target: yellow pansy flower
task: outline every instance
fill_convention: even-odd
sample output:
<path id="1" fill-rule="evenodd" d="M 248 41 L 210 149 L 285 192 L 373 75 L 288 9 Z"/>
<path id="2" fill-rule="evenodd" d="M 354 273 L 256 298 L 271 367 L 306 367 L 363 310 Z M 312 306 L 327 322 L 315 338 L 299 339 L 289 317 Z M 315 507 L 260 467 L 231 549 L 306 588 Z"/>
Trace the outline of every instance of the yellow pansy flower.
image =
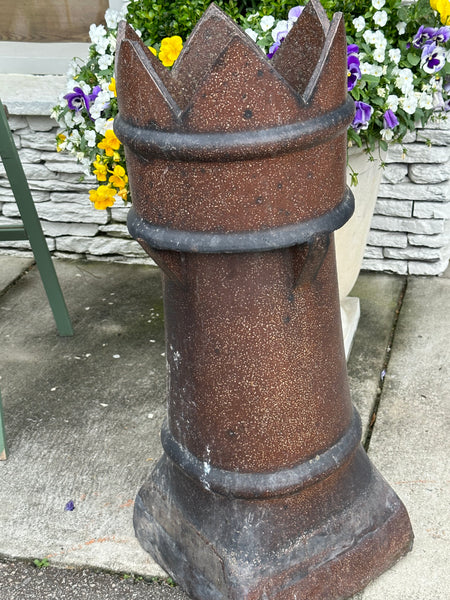
<path id="1" fill-rule="evenodd" d="M 441 23 L 444 25 L 450 24 L 450 0 L 430 0 L 430 5 L 432 9 L 438 12 L 441 18 Z"/>
<path id="2" fill-rule="evenodd" d="M 95 176 L 96 175 L 98 181 L 106 181 L 107 177 L 107 171 L 108 173 L 107 165 L 102 162 L 101 161 L 101 156 L 97 154 L 96 157 L 96 161 L 93 162 L 94 170 L 93 172 Z"/>
<path id="3" fill-rule="evenodd" d="M 59 152 L 62 150 L 61 145 L 66 139 L 66 137 L 63 133 L 59 133 L 56 137 L 57 137 L 57 148 L 56 146 L 57 152 Z"/>
<path id="4" fill-rule="evenodd" d="M 156 56 L 157 54 L 157 50 L 151 46 L 148 46 L 148 48 L 152 54 Z"/>
<path id="5" fill-rule="evenodd" d="M 101 185 L 95 190 L 90 190 L 89 195 L 91 202 L 93 202 L 96 209 L 103 210 L 113 205 L 115 201 L 116 190 L 108 185 Z"/>
<path id="6" fill-rule="evenodd" d="M 121 189 L 117 192 L 117 195 L 121 197 L 124 202 L 127 202 L 128 191 L 125 187 Z"/>
<path id="7" fill-rule="evenodd" d="M 111 80 L 110 85 L 109 83 L 108 89 L 113 92 L 115 97 L 117 97 L 116 88 L 116 82 L 114 77 L 112 77 Z"/>
<path id="8" fill-rule="evenodd" d="M 105 136 L 102 141 L 97 144 L 98 148 L 104 149 L 107 156 L 113 156 L 115 151 L 119 149 L 121 143 L 116 136 L 113 130 L 108 130 L 105 132 Z"/>
<path id="9" fill-rule="evenodd" d="M 182 38 L 179 36 L 165 37 L 161 42 L 160 51 L 158 56 L 164 66 L 171 67 L 174 63 L 178 57 L 182 49 L 183 45 Z"/>
<path id="10" fill-rule="evenodd" d="M 118 188 L 124 188 L 128 180 L 125 170 L 121 165 L 116 165 L 113 169 L 112 174 L 109 178 L 109 182 L 113 185 Z"/>

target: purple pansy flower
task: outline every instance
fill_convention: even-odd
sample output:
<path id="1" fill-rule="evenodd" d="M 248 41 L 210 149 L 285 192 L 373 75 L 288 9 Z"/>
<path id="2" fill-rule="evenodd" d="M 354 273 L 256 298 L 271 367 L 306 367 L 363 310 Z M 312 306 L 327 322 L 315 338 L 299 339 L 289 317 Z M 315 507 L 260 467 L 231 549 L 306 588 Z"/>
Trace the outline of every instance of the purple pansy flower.
<path id="1" fill-rule="evenodd" d="M 76 111 L 74 112 L 79 112 L 82 108 L 86 108 L 89 113 L 89 96 L 86 95 L 80 87 L 75 87 L 73 92 L 66 94 L 64 97 L 67 101 L 69 109 Z"/>
<path id="2" fill-rule="evenodd" d="M 102 89 L 101 86 L 97 85 L 92 90 L 91 94 L 86 95 L 80 87 L 75 87 L 73 92 L 66 94 L 64 97 L 67 101 L 69 109 L 74 110 L 76 113 L 85 108 L 87 112 L 90 119 L 93 120 L 90 113 L 90 105 L 94 103 L 98 95 Z"/>
<path id="3" fill-rule="evenodd" d="M 267 52 L 267 56 L 270 60 L 272 58 L 280 46 L 281 43 L 279 42 L 275 42 L 269 49 L 268 54 Z"/>
<path id="4" fill-rule="evenodd" d="M 272 58 L 286 37 L 289 31 L 292 26 L 298 19 L 302 13 L 305 7 L 303 6 L 296 6 L 291 9 L 288 14 L 288 21 L 280 21 L 272 33 L 274 39 L 274 43 L 269 49 L 267 56 L 270 60 Z"/>
<path id="5" fill-rule="evenodd" d="M 399 123 L 398 119 L 395 114 L 391 109 L 389 109 L 384 113 L 383 117 L 384 125 L 384 129 L 392 129 L 396 127 Z"/>
<path id="6" fill-rule="evenodd" d="M 412 45 L 416 48 L 421 48 L 425 44 L 431 41 L 436 32 L 436 29 L 430 27 L 420 26 L 419 29 L 413 39 Z"/>
<path id="7" fill-rule="evenodd" d="M 102 89 L 100 85 L 98 85 L 94 87 L 90 95 L 88 96 L 90 104 L 92 104 L 95 100 Z"/>
<path id="8" fill-rule="evenodd" d="M 426 73 L 432 74 L 436 73 L 442 69 L 445 64 L 446 60 L 445 50 L 441 47 L 438 46 L 433 42 L 424 45 L 422 52 L 421 59 L 421 66 Z"/>
<path id="9" fill-rule="evenodd" d="M 269 53 L 268 51 L 267 56 L 270 60 L 272 58 L 280 46 L 281 44 L 281 42 L 276 42 L 269 48 Z"/>
<path id="10" fill-rule="evenodd" d="M 450 28 L 449 26 L 445 26 L 436 30 L 432 38 L 432 39 L 438 43 L 444 43 L 444 44 L 448 42 L 450 38 Z"/>
<path id="11" fill-rule="evenodd" d="M 361 101 L 355 101 L 355 116 L 351 126 L 356 131 L 367 129 L 369 121 L 373 112 L 373 108 L 369 105 Z"/>
<path id="12" fill-rule="evenodd" d="M 70 501 L 66 503 L 64 510 L 67 511 L 73 511 L 75 507 L 74 503 L 71 499 Z"/>
<path id="13" fill-rule="evenodd" d="M 348 55 L 347 61 L 348 77 L 347 81 L 348 87 L 348 91 L 350 91 L 355 87 L 356 83 L 361 77 L 360 62 L 358 56 L 352 53 Z"/>
<path id="14" fill-rule="evenodd" d="M 351 44 L 347 45 L 347 56 L 354 55 L 358 55 L 359 51 L 359 47 L 355 44 Z"/>
<path id="15" fill-rule="evenodd" d="M 303 6 L 296 6 L 291 9 L 288 14 L 288 19 L 291 20 L 297 20 L 303 11 L 305 7 Z"/>

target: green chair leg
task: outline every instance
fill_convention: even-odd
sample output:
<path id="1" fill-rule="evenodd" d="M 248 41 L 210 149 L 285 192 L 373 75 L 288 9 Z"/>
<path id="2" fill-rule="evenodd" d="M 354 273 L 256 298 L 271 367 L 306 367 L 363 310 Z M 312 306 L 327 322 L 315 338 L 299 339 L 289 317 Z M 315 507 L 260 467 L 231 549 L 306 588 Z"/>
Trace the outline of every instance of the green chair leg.
<path id="1" fill-rule="evenodd" d="M 1 392 L 0 393 L 0 460 L 6 460 L 8 452 L 6 442 L 5 430 L 4 426 L 3 413 L 2 405 Z"/>
<path id="2" fill-rule="evenodd" d="M 23 228 L 17 227 L 0 227 L 0 240 L 25 239 L 29 240 L 54 317 L 59 334 L 63 336 L 73 336 L 73 331 L 70 319 L 57 276 L 46 242 L 21 162 L 7 120 L 4 108 L 0 100 L 0 154 L 15 198 L 19 209 L 23 224 Z"/>

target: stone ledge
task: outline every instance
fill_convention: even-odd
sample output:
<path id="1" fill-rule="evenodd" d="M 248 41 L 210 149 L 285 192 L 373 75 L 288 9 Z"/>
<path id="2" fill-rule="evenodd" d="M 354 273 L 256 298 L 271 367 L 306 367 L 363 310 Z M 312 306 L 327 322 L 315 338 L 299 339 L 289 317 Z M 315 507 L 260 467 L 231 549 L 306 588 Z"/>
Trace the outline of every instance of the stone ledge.
<path id="1" fill-rule="evenodd" d="M 66 75 L 39 75 L 17 74 L 0 74 L 0 97 L 3 103 L 7 108 L 10 115 L 37 115 L 41 116 L 45 115 L 49 116 L 53 108 L 57 103 L 60 95 L 66 92 Z"/>

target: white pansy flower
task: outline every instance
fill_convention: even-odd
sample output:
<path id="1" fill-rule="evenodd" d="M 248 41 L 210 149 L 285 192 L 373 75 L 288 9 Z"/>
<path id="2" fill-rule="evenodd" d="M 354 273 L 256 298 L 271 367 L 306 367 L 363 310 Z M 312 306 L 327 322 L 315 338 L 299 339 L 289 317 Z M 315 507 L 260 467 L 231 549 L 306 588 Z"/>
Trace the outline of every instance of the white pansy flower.
<path id="1" fill-rule="evenodd" d="M 95 107 L 91 107 L 90 111 L 91 117 L 94 121 L 99 118 L 101 114 L 101 110 L 97 108 L 97 110 Z"/>
<path id="2" fill-rule="evenodd" d="M 66 83 L 66 88 L 67 92 L 73 92 L 74 87 L 79 86 L 79 83 L 74 79 L 68 79 Z"/>
<path id="3" fill-rule="evenodd" d="M 379 65 L 373 65 L 372 68 L 372 75 L 373 75 L 377 77 L 381 77 L 383 73 L 383 70 L 381 66 Z"/>
<path id="4" fill-rule="evenodd" d="M 430 110 L 434 108 L 434 103 L 433 96 L 422 92 L 417 94 L 418 102 L 419 107 L 428 110 Z"/>
<path id="5" fill-rule="evenodd" d="M 108 48 L 109 44 L 109 40 L 105 37 L 100 39 L 98 43 L 96 44 L 95 48 L 98 54 L 102 55 L 105 54 Z"/>
<path id="6" fill-rule="evenodd" d="M 353 19 L 353 21 L 352 22 L 357 32 L 361 32 L 365 27 L 365 20 L 363 16 L 360 16 L 360 17 Z"/>
<path id="7" fill-rule="evenodd" d="M 365 31 L 363 35 L 363 39 L 369 44 L 373 44 L 375 41 L 375 33 L 371 30 L 369 29 Z"/>
<path id="8" fill-rule="evenodd" d="M 91 129 L 87 129 L 84 134 L 84 136 L 87 142 L 87 145 L 92 148 L 95 147 L 96 143 L 96 131 Z"/>
<path id="9" fill-rule="evenodd" d="M 76 155 L 77 160 L 80 162 L 82 161 L 84 157 L 84 153 L 82 152 L 77 152 Z"/>
<path id="10" fill-rule="evenodd" d="M 388 128 L 389 129 L 381 129 L 380 131 L 382 140 L 386 141 L 387 142 L 391 141 L 393 139 L 394 133 L 392 129 Z"/>
<path id="11" fill-rule="evenodd" d="M 111 51 L 114 52 L 115 52 L 117 44 L 117 40 L 115 36 L 111 34 L 108 36 L 109 46 Z"/>
<path id="12" fill-rule="evenodd" d="M 120 19 L 120 13 L 110 8 L 106 10 L 105 15 L 105 20 L 108 28 L 112 29 L 116 28 L 118 23 Z"/>
<path id="13" fill-rule="evenodd" d="M 383 63 L 385 59 L 385 54 L 384 49 L 378 48 L 376 48 L 373 53 L 373 59 L 380 63 Z M 380 66 L 380 77 L 382 73 L 382 68 Z"/>
<path id="14" fill-rule="evenodd" d="M 398 22 L 396 25 L 396 27 L 400 35 L 402 35 L 405 33 L 406 29 L 406 23 L 404 22 Z"/>
<path id="15" fill-rule="evenodd" d="M 398 74 L 395 80 L 395 85 L 401 90 L 403 94 L 407 95 L 411 90 L 413 86 L 413 74 L 411 70 L 407 68 L 402 69 L 397 69 Z"/>
<path id="16" fill-rule="evenodd" d="M 258 33 L 253 30 L 249 28 L 247 28 L 246 30 L 245 28 L 245 33 L 255 42 L 257 41 L 258 37 Z"/>
<path id="17" fill-rule="evenodd" d="M 278 39 L 278 35 L 285 32 L 289 30 L 290 26 L 287 20 L 280 20 L 272 31 L 272 37 L 275 42 L 279 41 Z M 291 26 L 292 28 L 292 23 Z"/>
<path id="18" fill-rule="evenodd" d="M 266 15 L 261 19 L 260 24 L 261 28 L 263 32 L 265 32 L 272 28 L 275 22 L 274 16 L 270 15 Z"/>
<path id="19" fill-rule="evenodd" d="M 91 24 L 89 31 L 89 35 L 91 40 L 93 44 L 98 44 L 101 40 L 105 38 L 106 34 L 106 31 L 103 25 L 98 26 L 94 24 Z"/>
<path id="20" fill-rule="evenodd" d="M 105 131 L 109 130 L 113 130 L 114 119 L 112 118 L 111 118 L 107 120 L 105 127 Z"/>
<path id="21" fill-rule="evenodd" d="M 387 22 L 387 18 L 388 16 L 386 11 L 382 10 L 383 11 L 378 11 L 374 14 L 373 19 L 376 25 L 380 27 L 384 27 L 384 26 Z"/>
<path id="22" fill-rule="evenodd" d="M 105 54 L 99 57 L 98 63 L 100 70 L 106 70 L 113 62 L 114 61 L 114 57 L 110 54 Z"/>
<path id="23" fill-rule="evenodd" d="M 75 114 L 73 116 L 73 125 L 81 126 L 85 125 L 85 120 L 83 116 L 80 112 L 75 112 Z"/>
<path id="24" fill-rule="evenodd" d="M 105 91 L 101 90 L 98 94 L 93 104 L 90 108 L 91 117 L 95 120 L 100 117 L 102 111 L 109 105 L 111 97 L 109 91 Z"/>
<path id="25" fill-rule="evenodd" d="M 69 128 L 70 129 L 73 125 L 73 114 L 71 110 L 64 115 L 64 120 L 66 124 L 67 128 Z"/>
<path id="26" fill-rule="evenodd" d="M 401 52 L 400 49 L 395 48 L 391 48 L 388 52 L 388 53 L 390 60 L 396 64 L 398 64 L 400 60 L 401 56 Z"/>
<path id="27" fill-rule="evenodd" d="M 383 49 L 383 52 L 384 51 L 387 45 L 387 41 L 382 31 L 378 30 L 374 32 L 373 41 L 374 45 L 378 48 Z"/>
<path id="28" fill-rule="evenodd" d="M 417 99 L 413 93 L 407 95 L 400 99 L 400 104 L 404 111 L 411 115 L 415 113 L 417 106 L 418 102 Z"/>
<path id="29" fill-rule="evenodd" d="M 79 82 L 81 83 L 77 83 L 77 86 L 81 88 L 84 93 L 84 94 L 88 96 L 90 94 L 92 89 L 90 85 L 85 82 Z"/>
<path id="30" fill-rule="evenodd" d="M 360 62 L 360 69 L 362 74 L 372 74 L 372 70 L 373 68 L 371 64 L 366 62 Z"/>
<path id="31" fill-rule="evenodd" d="M 79 131 L 76 129 L 75 129 L 71 132 L 70 137 L 70 141 L 74 144 L 76 144 L 80 142 L 81 141 L 81 137 Z"/>
<path id="32" fill-rule="evenodd" d="M 386 104 L 388 108 L 394 112 L 396 112 L 398 108 L 399 103 L 399 99 L 397 95 L 391 94 L 393 95 L 389 95 L 386 101 Z"/>
<path id="33" fill-rule="evenodd" d="M 95 119 L 95 130 L 96 132 L 104 137 L 105 135 L 107 122 L 105 118 L 100 117 L 100 118 Z"/>
<path id="34" fill-rule="evenodd" d="M 372 0 L 372 5 L 374 8 L 378 10 L 382 8 L 385 4 L 385 0 Z"/>
<path id="35" fill-rule="evenodd" d="M 377 89 L 377 95 L 383 98 L 386 96 L 386 89 L 381 87 Z"/>

